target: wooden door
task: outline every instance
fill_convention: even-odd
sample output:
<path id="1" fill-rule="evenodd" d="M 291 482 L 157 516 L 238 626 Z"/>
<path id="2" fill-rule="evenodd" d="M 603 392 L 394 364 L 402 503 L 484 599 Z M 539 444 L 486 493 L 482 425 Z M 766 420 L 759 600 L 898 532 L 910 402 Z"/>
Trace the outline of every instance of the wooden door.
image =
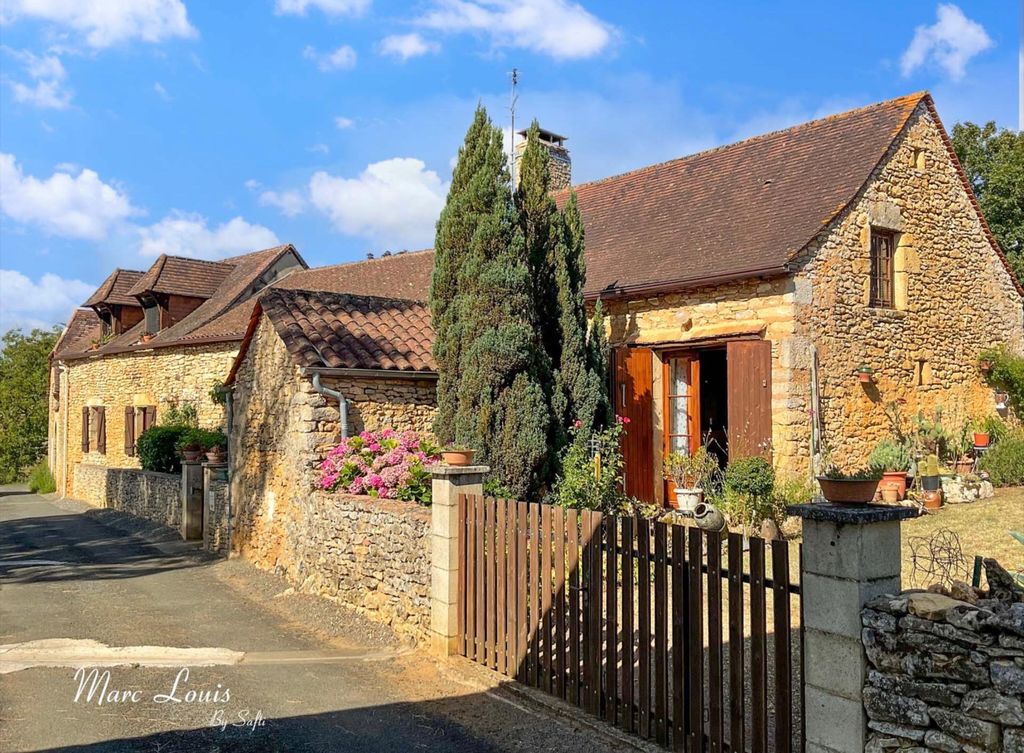
<path id="1" fill-rule="evenodd" d="M 702 441 L 700 434 L 701 421 L 700 406 L 700 359 L 692 352 L 662 354 L 663 414 L 663 458 L 674 452 L 689 454 L 696 452 Z M 667 478 L 664 483 L 665 502 L 670 505 L 675 501 L 675 485 Z"/>
<path id="2" fill-rule="evenodd" d="M 615 356 L 614 413 L 630 420 L 625 430 L 622 447 L 623 453 L 625 490 L 626 494 L 648 502 L 655 502 L 654 475 L 653 427 L 653 395 L 652 350 L 647 348 L 619 348 Z"/>
<path id="3" fill-rule="evenodd" d="M 771 409 L 771 342 L 762 340 L 731 341 L 727 345 L 728 418 L 729 460 L 745 457 L 762 456 L 771 461 L 771 438 L 772 432 Z"/>

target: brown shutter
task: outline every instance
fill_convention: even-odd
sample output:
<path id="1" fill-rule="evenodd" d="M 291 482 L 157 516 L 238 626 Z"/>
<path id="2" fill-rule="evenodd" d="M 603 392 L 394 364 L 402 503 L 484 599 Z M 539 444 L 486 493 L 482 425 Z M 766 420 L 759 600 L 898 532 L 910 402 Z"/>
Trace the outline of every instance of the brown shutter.
<path id="1" fill-rule="evenodd" d="M 728 447 L 730 460 L 744 457 L 761 456 L 771 461 L 772 457 L 771 446 L 772 427 L 771 408 L 771 342 L 763 340 L 729 342 L 727 346 L 728 418 Z"/>
<path id="2" fill-rule="evenodd" d="M 82 423 L 81 448 L 83 453 L 89 453 L 90 426 L 89 428 L 90 411 L 90 407 L 82 407 Z"/>
<path id="3" fill-rule="evenodd" d="M 651 348 L 619 348 L 615 354 L 615 381 L 613 399 L 613 413 L 630 420 L 625 429 L 622 447 L 624 464 L 625 493 L 648 502 L 655 502 L 654 475 L 653 419 L 653 358 Z"/>
<path id="4" fill-rule="evenodd" d="M 143 431 L 147 430 L 155 425 L 156 413 L 156 408 L 153 406 L 143 408 Z"/>
<path id="5" fill-rule="evenodd" d="M 124 454 L 129 457 L 134 456 L 135 446 L 135 408 L 131 406 L 126 406 L 124 410 Z"/>
<path id="6" fill-rule="evenodd" d="M 105 412 L 105 408 L 103 407 L 96 408 L 97 426 L 97 435 L 98 439 L 97 444 L 97 449 L 101 454 L 105 454 L 106 450 Z"/>

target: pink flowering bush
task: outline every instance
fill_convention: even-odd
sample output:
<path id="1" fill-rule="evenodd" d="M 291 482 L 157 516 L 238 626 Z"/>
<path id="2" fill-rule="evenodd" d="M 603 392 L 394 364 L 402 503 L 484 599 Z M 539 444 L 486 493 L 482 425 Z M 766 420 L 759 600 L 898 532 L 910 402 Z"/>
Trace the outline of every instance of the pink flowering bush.
<path id="1" fill-rule="evenodd" d="M 366 495 L 382 498 L 416 501 L 422 504 L 430 504 L 431 479 L 428 467 L 438 462 L 440 458 L 439 448 L 427 439 L 412 431 L 401 433 L 386 429 L 378 432 L 363 431 L 357 436 L 344 439 L 330 451 L 321 465 L 320 487 L 327 491 L 340 490 L 351 494 Z"/>

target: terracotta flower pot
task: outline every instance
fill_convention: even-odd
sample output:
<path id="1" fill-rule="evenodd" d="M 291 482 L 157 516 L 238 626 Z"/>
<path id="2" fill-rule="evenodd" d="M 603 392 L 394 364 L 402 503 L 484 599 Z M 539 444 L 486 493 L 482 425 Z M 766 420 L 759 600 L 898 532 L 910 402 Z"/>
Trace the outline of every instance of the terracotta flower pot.
<path id="1" fill-rule="evenodd" d="M 195 463 L 200 461 L 203 454 L 202 448 L 190 449 L 182 449 L 183 460 L 188 463 Z"/>
<path id="2" fill-rule="evenodd" d="M 896 504 L 900 499 L 899 486 L 894 482 L 890 482 L 882 485 L 881 493 L 882 501 L 888 504 Z"/>
<path id="3" fill-rule="evenodd" d="M 872 382 L 873 376 L 871 373 L 865 372 L 858 372 L 858 378 L 861 383 L 868 383 Z"/>
<path id="4" fill-rule="evenodd" d="M 868 504 L 873 500 L 878 489 L 878 479 L 832 479 L 824 477 L 817 477 L 823 496 L 830 502 L 838 504 Z"/>
<path id="5" fill-rule="evenodd" d="M 983 373 L 987 373 L 991 371 L 992 367 L 991 361 L 988 359 L 980 359 L 979 362 L 979 368 Z"/>
<path id="6" fill-rule="evenodd" d="M 974 446 L 980 448 L 987 448 L 990 444 L 991 439 L 989 433 L 985 432 L 974 432 L 973 436 L 974 440 Z"/>
<path id="7" fill-rule="evenodd" d="M 883 495 L 887 485 L 895 485 L 897 489 L 897 501 L 904 499 L 906 495 L 907 475 L 906 471 L 888 471 L 883 473 L 882 479 L 879 483 L 879 488 Z"/>
<path id="8" fill-rule="evenodd" d="M 216 448 L 206 452 L 207 461 L 212 464 L 220 464 L 225 462 L 226 458 L 226 454 L 222 448 Z"/>
<path id="9" fill-rule="evenodd" d="M 471 449 L 458 449 L 456 450 L 446 450 L 442 452 L 443 462 L 450 466 L 467 466 L 471 464 L 475 451 Z"/>
<path id="10" fill-rule="evenodd" d="M 970 457 L 963 457 L 956 462 L 955 470 L 957 475 L 965 476 L 969 474 L 973 471 L 974 463 Z"/>
<path id="11" fill-rule="evenodd" d="M 925 491 L 922 496 L 923 507 L 933 510 L 938 509 L 942 506 L 942 492 L 939 490 L 933 490 L 929 491 Z"/>

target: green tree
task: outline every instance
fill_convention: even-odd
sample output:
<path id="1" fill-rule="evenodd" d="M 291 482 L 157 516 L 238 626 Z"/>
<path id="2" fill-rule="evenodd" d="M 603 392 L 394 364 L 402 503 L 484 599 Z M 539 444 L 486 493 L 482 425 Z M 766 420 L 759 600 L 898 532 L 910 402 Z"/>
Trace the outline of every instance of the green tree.
<path id="1" fill-rule="evenodd" d="M 429 305 L 436 335 L 433 350 L 439 373 L 437 392 L 437 411 L 433 426 L 436 438 L 443 444 L 450 444 L 456 441 L 455 421 L 462 349 L 459 317 L 455 308 L 460 270 L 470 250 L 473 235 L 487 208 L 482 202 L 481 185 L 471 190 L 471 184 L 481 173 L 488 151 L 492 128 L 484 107 L 478 106 L 459 152 L 445 206 L 440 215 L 436 229 L 434 266 L 429 295 Z"/>
<path id="2" fill-rule="evenodd" d="M 509 495 L 531 498 L 538 494 L 548 477 L 550 412 L 540 373 L 545 356 L 538 331 L 528 255 L 513 198 L 500 130 L 494 127 L 479 107 L 460 154 L 446 206 L 438 225 L 436 248 L 441 249 L 441 271 L 435 270 L 430 302 L 437 340 L 444 342 L 436 352 L 439 371 L 445 382 L 438 387 L 439 403 L 445 389 L 446 410 L 435 421 L 435 433 L 440 441 L 473 447 L 492 468 L 494 486 Z"/>
<path id="3" fill-rule="evenodd" d="M 969 122 L 955 124 L 952 139 L 954 148 L 971 184 L 979 204 L 996 239 L 1008 258 L 1018 278 L 1024 283 L 1024 134 L 997 128 L 993 121 L 982 126 Z"/>
<path id="4" fill-rule="evenodd" d="M 35 462 L 45 455 L 47 439 L 48 407 L 49 356 L 60 333 L 56 328 L 50 331 L 35 329 L 27 335 L 17 330 L 9 331 L 2 336 L 3 347 L 0 353 L 0 483 L 9 483 L 22 477 Z"/>
<path id="5" fill-rule="evenodd" d="M 590 370 L 597 387 L 596 404 L 594 410 L 595 422 L 595 428 L 600 429 L 611 426 L 614 418 L 614 411 L 609 395 L 609 345 L 605 328 L 605 316 L 602 302 L 598 300 L 595 306 L 594 313 L 591 319 L 588 340 L 588 361 Z"/>

